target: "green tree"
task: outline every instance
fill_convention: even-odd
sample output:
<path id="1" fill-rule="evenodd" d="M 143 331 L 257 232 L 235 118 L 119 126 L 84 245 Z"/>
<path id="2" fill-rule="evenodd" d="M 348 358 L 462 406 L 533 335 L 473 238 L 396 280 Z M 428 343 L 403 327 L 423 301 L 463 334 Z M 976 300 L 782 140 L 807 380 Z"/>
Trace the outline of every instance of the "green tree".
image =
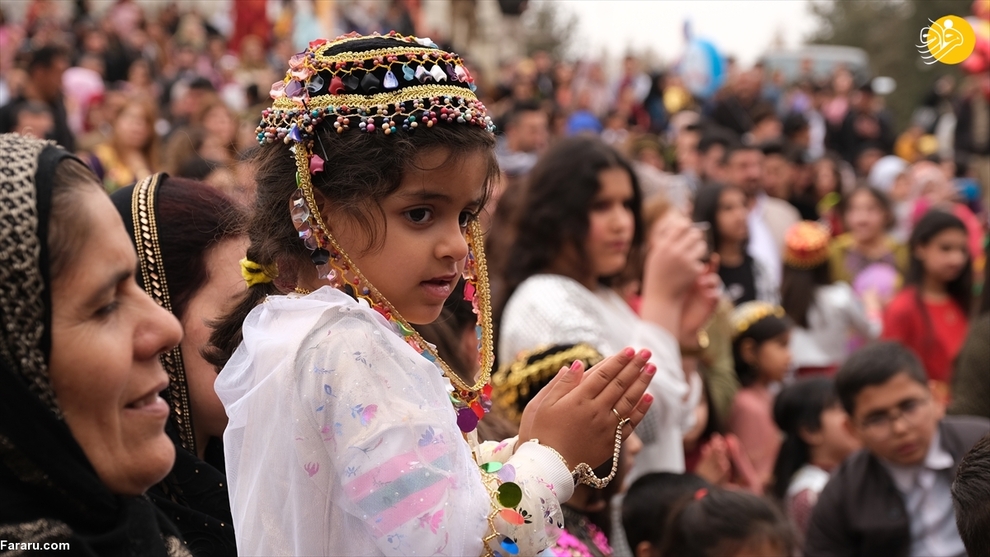
<path id="1" fill-rule="evenodd" d="M 852 46 L 864 49 L 869 56 L 873 76 L 890 76 L 897 81 L 897 90 L 886 99 L 893 114 L 899 131 L 906 127 L 915 108 L 919 105 L 938 77 L 946 74 L 961 75 L 959 68 L 938 63 L 928 66 L 923 63 L 916 47 L 920 40 L 920 30 L 934 20 L 946 15 L 970 16 L 972 0 L 810 0 L 810 10 L 818 21 L 818 27 L 808 41 L 813 43 Z"/>
<path id="2" fill-rule="evenodd" d="M 558 60 L 566 56 L 578 24 L 578 18 L 576 14 L 561 8 L 558 3 L 551 1 L 530 2 L 522 17 L 526 55 L 531 55 L 538 51 L 545 51 Z"/>

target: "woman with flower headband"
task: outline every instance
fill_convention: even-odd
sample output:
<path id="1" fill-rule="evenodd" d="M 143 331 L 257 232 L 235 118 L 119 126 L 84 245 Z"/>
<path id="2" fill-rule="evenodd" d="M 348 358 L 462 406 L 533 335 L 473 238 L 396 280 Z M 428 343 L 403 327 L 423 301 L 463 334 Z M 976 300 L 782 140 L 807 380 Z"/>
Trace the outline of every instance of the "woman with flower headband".
<path id="1" fill-rule="evenodd" d="M 341 555 L 509 555 L 538 553 L 553 543 L 562 525 L 560 507 L 578 482 L 604 487 L 615 472 L 601 480 L 591 471 L 617 453 L 622 440 L 643 417 L 653 398 L 644 394 L 655 368 L 646 364 L 649 352 L 626 349 L 586 371 L 579 362 L 563 369 L 527 408 L 518 438 L 478 445 L 475 428 L 491 404 L 492 334 L 485 260 L 477 218 L 496 174 L 491 123 L 460 58 L 427 40 L 391 34 L 384 36 L 344 36 L 332 42 L 317 40 L 290 60 L 286 78 L 272 86 L 273 104 L 259 125 L 258 193 L 243 272 L 250 286 L 238 306 L 218 324 L 212 338 L 212 362 L 224 365 L 215 385 L 229 418 L 224 444 L 234 526 L 240 554 Z M 474 385 L 459 378 L 410 324 L 434 321 L 460 277 L 478 318 L 481 373 Z"/>

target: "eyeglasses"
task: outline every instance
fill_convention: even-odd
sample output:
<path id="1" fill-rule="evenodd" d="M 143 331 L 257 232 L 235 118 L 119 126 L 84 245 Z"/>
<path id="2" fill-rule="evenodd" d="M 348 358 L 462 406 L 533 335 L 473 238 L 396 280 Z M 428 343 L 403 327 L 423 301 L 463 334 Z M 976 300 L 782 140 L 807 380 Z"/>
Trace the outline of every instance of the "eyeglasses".
<path id="1" fill-rule="evenodd" d="M 894 424 L 898 419 L 903 418 L 906 424 L 910 426 L 917 425 L 931 399 L 930 397 L 908 399 L 902 402 L 893 409 L 882 412 L 871 413 L 861 420 L 860 427 L 872 435 L 877 436 L 887 436 L 892 432 Z"/>

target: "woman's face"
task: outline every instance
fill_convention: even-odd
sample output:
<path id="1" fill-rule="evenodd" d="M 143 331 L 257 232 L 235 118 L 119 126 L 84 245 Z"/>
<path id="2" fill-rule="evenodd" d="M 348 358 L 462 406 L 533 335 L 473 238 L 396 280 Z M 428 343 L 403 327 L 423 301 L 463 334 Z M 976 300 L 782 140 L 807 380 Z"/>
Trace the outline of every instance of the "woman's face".
<path id="1" fill-rule="evenodd" d="M 745 240 L 748 234 L 747 219 L 749 211 L 747 207 L 745 196 L 742 191 L 734 188 L 730 188 L 723 191 L 719 199 L 716 215 L 716 224 L 719 236 L 722 241 L 741 242 Z"/>
<path id="2" fill-rule="evenodd" d="M 221 105 L 216 105 L 204 115 L 203 125 L 208 135 L 213 137 L 225 144 L 231 143 L 235 138 L 237 131 L 237 122 L 226 107 Z"/>
<path id="3" fill-rule="evenodd" d="M 634 193 L 632 182 L 628 172 L 621 168 L 608 168 L 598 173 L 599 190 L 592 200 L 589 215 L 589 228 L 584 248 L 591 270 L 596 278 L 611 276 L 619 273 L 625 268 L 635 231 L 635 221 L 632 208 Z"/>
<path id="4" fill-rule="evenodd" d="M 115 494 L 139 495 L 162 479 L 170 471 L 175 455 L 174 446 L 164 430 L 169 413 L 169 405 L 157 394 L 168 386 L 168 378 L 159 360 L 159 355 L 179 343 L 182 333 L 178 321 L 140 289 L 135 279 L 137 264 L 135 251 L 118 213 L 103 191 L 94 186 L 78 194 L 76 218 L 85 219 L 87 233 L 69 264 L 52 282 L 52 344 L 49 369 L 53 389 L 68 426 L 104 484 Z"/>
<path id="5" fill-rule="evenodd" d="M 140 148 L 146 145 L 151 136 L 151 130 L 148 125 L 143 109 L 139 105 L 129 104 L 122 109 L 115 122 L 115 132 L 122 145 Z"/>
<path id="6" fill-rule="evenodd" d="M 213 388 L 218 371 L 202 357 L 202 350 L 207 347 L 211 331 L 209 324 L 219 319 L 227 311 L 231 299 L 244 291 L 246 286 L 239 270 L 239 260 L 244 257 L 249 242 L 245 236 L 222 241 L 206 252 L 205 259 L 208 280 L 190 300 L 181 319 L 184 336 L 180 345 L 189 393 L 193 420 L 198 446 L 204 448 L 209 437 L 221 437 L 227 424 L 227 415 Z"/>
<path id="7" fill-rule="evenodd" d="M 846 224 L 854 239 L 860 242 L 872 241 L 883 234 L 887 217 L 882 205 L 869 191 L 861 190 L 853 194 L 849 201 L 845 217 Z"/>

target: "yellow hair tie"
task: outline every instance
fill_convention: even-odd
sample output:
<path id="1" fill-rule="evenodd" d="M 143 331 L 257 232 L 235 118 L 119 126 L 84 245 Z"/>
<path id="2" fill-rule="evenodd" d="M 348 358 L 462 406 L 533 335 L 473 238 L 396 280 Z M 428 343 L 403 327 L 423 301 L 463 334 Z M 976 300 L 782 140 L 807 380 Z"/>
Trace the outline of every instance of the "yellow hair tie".
<path id="1" fill-rule="evenodd" d="M 261 265 L 243 257 L 240 262 L 242 276 L 249 287 L 255 286 L 257 284 L 270 283 L 278 274 L 277 268 L 274 264 L 270 265 Z"/>

